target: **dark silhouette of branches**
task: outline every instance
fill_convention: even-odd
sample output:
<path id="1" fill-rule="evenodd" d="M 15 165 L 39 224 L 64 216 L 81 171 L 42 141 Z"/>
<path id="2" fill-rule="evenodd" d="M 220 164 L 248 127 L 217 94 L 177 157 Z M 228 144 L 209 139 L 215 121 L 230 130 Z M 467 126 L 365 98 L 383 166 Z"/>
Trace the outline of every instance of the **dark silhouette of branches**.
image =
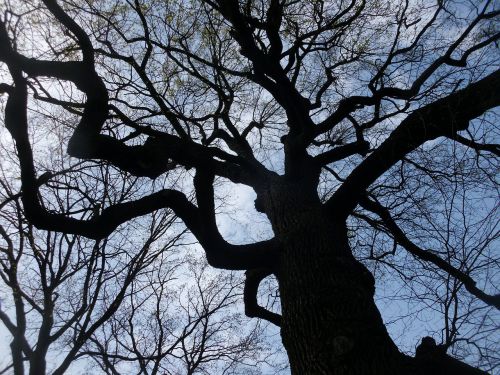
<path id="1" fill-rule="evenodd" d="M 60 259 L 76 245 L 96 270 L 112 237 L 145 225 L 156 244 L 164 241 L 167 230 L 154 237 L 150 218 L 171 217 L 169 224 L 191 233 L 212 268 L 247 271 L 242 296 L 247 316 L 264 319 L 279 327 L 293 374 L 440 374 L 445 366 L 465 374 L 479 372 L 445 352 L 494 370 L 499 364 L 488 336 L 499 308 L 497 243 L 498 171 L 498 116 L 500 76 L 498 68 L 498 5 L 495 1 L 465 2 L 458 1 L 270 0 L 129 1 L 41 0 L 34 3 L 6 2 L 0 21 L 0 93 L 5 100 L 3 121 L 17 154 L 4 165 L 18 165 L 16 189 L 1 202 L 2 211 L 16 204 L 20 240 L 14 241 L 9 228 L 2 229 L 9 270 L 18 263 L 13 253 L 18 241 L 33 250 L 33 262 L 48 275 L 40 293 L 50 296 L 61 275 L 47 271 L 49 251 L 37 248 L 36 231 L 51 231 L 45 242 L 65 239 Z M 130 321 L 120 318 L 114 304 L 101 312 L 103 321 L 113 321 L 115 329 L 95 338 L 91 320 L 82 323 L 82 340 L 74 339 L 69 354 L 77 356 L 85 340 L 104 372 L 120 373 L 119 366 L 133 358 L 140 373 L 164 371 L 163 359 L 171 355 L 183 361 L 187 372 L 203 371 L 205 360 L 227 358 L 229 372 L 249 345 L 221 346 L 210 340 L 207 308 L 218 310 L 215 305 L 194 298 L 184 334 L 178 335 L 178 344 L 168 347 L 160 302 L 168 297 L 163 284 L 151 281 L 143 305 L 156 303 L 151 346 L 147 348 Z M 399 308 L 404 301 L 409 307 L 395 322 L 422 319 L 431 310 L 439 324 L 429 323 L 427 331 L 417 333 L 434 354 L 409 357 L 394 341 L 375 302 L 383 294 Z M 270 227 L 265 235 L 229 235 L 222 214 L 228 204 L 223 188 L 243 189 L 243 185 L 253 190 L 255 211 L 264 215 Z M 134 288 L 152 254 L 150 247 L 134 254 L 115 287 Z M 26 337 L 26 322 L 13 323 L 4 319 L 15 334 L 13 355 L 18 359 L 45 357 Z M 259 289 L 269 275 L 276 278 L 281 310 L 280 314 L 262 302 Z M 49 296 L 46 302 L 21 300 L 16 307 L 22 312 L 26 303 L 41 314 L 52 309 Z M 205 292 L 223 305 L 231 299 L 224 288 L 210 287 Z M 119 291 L 113 297 L 126 302 L 139 320 L 140 302 Z M 41 338 L 54 322 L 41 319 Z M 16 285 L 16 272 L 8 271 L 4 281 Z M 56 149 L 62 162 L 48 163 Z M 100 284 L 94 273 L 83 280 Z M 167 246 L 153 257 L 169 253 Z"/>

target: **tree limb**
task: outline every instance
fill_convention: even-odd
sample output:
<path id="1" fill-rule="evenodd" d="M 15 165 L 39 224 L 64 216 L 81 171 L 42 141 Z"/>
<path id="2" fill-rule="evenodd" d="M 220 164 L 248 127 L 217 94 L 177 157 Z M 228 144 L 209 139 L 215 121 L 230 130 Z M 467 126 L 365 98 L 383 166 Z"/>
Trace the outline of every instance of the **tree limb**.
<path id="1" fill-rule="evenodd" d="M 243 269 L 258 268 L 249 266 L 252 263 L 261 265 L 257 267 L 267 266 L 272 268 L 276 263 L 280 248 L 279 243 L 276 239 L 264 241 L 258 243 L 245 245 L 230 245 L 223 238 L 217 228 L 215 213 L 213 184 L 214 176 L 210 171 L 198 169 L 194 180 L 194 184 L 198 206 L 198 210 L 196 223 L 192 222 L 186 224 L 196 237 L 205 250 L 209 264 L 217 268 L 236 269 Z M 232 263 L 230 259 L 234 259 Z"/>
<path id="2" fill-rule="evenodd" d="M 470 120 L 478 117 L 488 110 L 500 105 L 500 70 L 497 71 L 472 84 L 465 88 L 416 110 L 408 116 L 374 152 L 355 168 L 326 204 L 331 211 L 346 216 L 356 206 L 368 187 L 378 178 L 398 162 L 403 159 L 405 155 L 417 148 L 427 141 L 443 136 L 452 137 L 456 132 L 467 128 Z"/>
<path id="3" fill-rule="evenodd" d="M 393 219 L 388 209 L 376 201 L 363 197 L 360 201 L 361 207 L 379 216 L 396 241 L 411 254 L 416 258 L 433 264 L 449 274 L 461 282 L 470 293 L 487 304 L 500 310 L 500 295 L 490 295 L 477 288 L 476 283 L 469 275 L 458 269 L 429 250 L 426 251 L 415 244 L 410 240 Z"/>
<path id="4" fill-rule="evenodd" d="M 259 269 L 252 269 L 245 272 L 246 280 L 245 278 L 244 292 L 245 314 L 249 317 L 253 318 L 254 317 L 266 320 L 280 327 L 282 318 L 279 314 L 270 311 L 259 305 L 257 301 L 257 295 L 259 284 L 263 279 L 272 274 L 272 270 L 261 268 Z"/>
<path id="5" fill-rule="evenodd" d="M 276 241 L 271 240 L 256 244 L 240 245 L 231 245 L 226 242 L 214 226 L 208 228 L 205 224 L 201 211 L 206 211 L 205 206 L 201 210 L 188 201 L 183 193 L 173 190 L 165 189 L 134 201 L 113 205 L 103 210 L 101 214 L 95 216 L 89 220 L 80 220 L 60 214 L 49 213 L 40 203 L 38 192 L 39 183 L 36 174 L 27 127 L 27 88 L 26 81 L 18 67 L 12 64 L 8 64 L 15 83 L 15 88 L 11 90 L 6 106 L 5 124 L 15 141 L 21 167 L 22 199 L 27 218 L 38 228 L 82 235 L 95 239 L 100 239 L 106 237 L 119 225 L 133 218 L 144 215 L 163 208 L 170 208 L 179 216 L 205 249 L 209 263 L 214 267 L 230 269 L 246 269 L 272 265 L 277 255 Z M 201 161 L 206 168 L 212 167 L 215 171 L 220 172 L 220 161 L 212 164 Z M 203 159 L 203 155 L 195 155 L 194 160 Z"/>
<path id="6" fill-rule="evenodd" d="M 325 152 L 314 157 L 314 160 L 321 165 L 326 165 L 343 159 L 347 157 L 355 154 L 359 154 L 368 151 L 370 144 L 366 141 L 355 141 L 329 150 Z"/>
<path id="7" fill-rule="evenodd" d="M 485 151 L 490 152 L 499 157 L 500 157 L 500 145 L 498 144 L 488 144 L 478 143 L 471 139 L 466 138 L 458 134 L 454 134 L 448 138 L 452 139 L 457 142 L 473 149 L 478 152 L 481 151 Z"/>

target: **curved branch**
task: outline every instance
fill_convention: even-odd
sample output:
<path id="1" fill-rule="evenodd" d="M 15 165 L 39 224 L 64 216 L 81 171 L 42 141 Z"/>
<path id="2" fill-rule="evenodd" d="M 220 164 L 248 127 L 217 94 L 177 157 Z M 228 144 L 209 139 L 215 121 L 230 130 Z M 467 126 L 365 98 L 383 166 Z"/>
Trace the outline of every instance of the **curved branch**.
<path id="1" fill-rule="evenodd" d="M 171 161 L 189 168 L 209 165 L 218 174 L 236 182 L 252 185 L 257 183 L 258 177 L 263 173 L 263 169 L 257 169 L 244 159 L 215 148 L 206 147 L 190 140 L 160 132 L 150 135 L 144 144 L 130 147 L 122 141 L 100 133 L 104 124 L 108 117 L 108 92 L 102 80 L 88 61 L 56 62 L 26 58 L 12 49 L 4 24 L 0 20 L 0 61 L 4 61 L 10 68 L 17 70 L 19 75 L 22 70 L 30 76 L 46 76 L 73 82 L 86 96 L 83 112 L 80 120 L 68 143 L 68 154 L 81 159 L 98 159 L 107 161 L 121 169 L 134 175 L 155 178 L 171 169 L 175 165 Z M 17 79 L 17 95 L 13 94 L 14 88 L 3 85 L 1 90 L 10 93 L 12 97 L 21 97 L 26 89 L 19 87 L 26 84 L 23 79 Z M 26 111 L 26 99 L 22 99 L 16 106 L 13 99 L 10 104 L 14 112 L 20 112 L 14 121 L 21 121 L 21 113 Z M 166 116 L 171 122 L 175 120 L 170 116 Z"/>
<path id="2" fill-rule="evenodd" d="M 277 258 L 278 248 L 275 240 L 264 241 L 260 243 L 241 245 L 233 245 L 226 242 L 212 224 L 211 218 L 204 214 L 205 208 L 199 209 L 190 202 L 184 194 L 178 191 L 166 189 L 134 201 L 113 205 L 105 209 L 98 215 L 89 220 L 81 220 L 58 214 L 49 213 L 42 206 L 38 198 L 38 188 L 40 184 L 36 178 L 31 149 L 26 132 L 11 132 L 15 138 L 21 165 L 21 176 L 23 192 L 22 199 L 27 218 L 38 228 L 82 235 L 94 239 L 98 239 L 106 237 L 121 224 L 133 218 L 147 214 L 163 208 L 170 208 L 181 218 L 203 247 L 206 253 L 208 262 L 213 266 L 219 268 L 241 270 L 265 266 L 272 266 Z M 11 125 L 10 114 L 6 122 Z M 9 98 L 8 105 L 12 98 L 16 99 L 15 95 Z"/>
<path id="3" fill-rule="evenodd" d="M 36 75 L 46 75 L 75 82 L 87 97 L 82 117 L 70 140 L 68 151 L 71 155 L 85 159 L 96 158 L 108 161 L 122 169 L 139 176 L 156 177 L 170 168 L 169 158 L 187 167 L 195 167 L 200 170 L 209 170 L 234 181 L 252 184 L 260 182 L 261 174 L 254 172 L 245 174 L 240 158 L 214 148 L 210 148 L 165 133 L 152 135 L 142 146 L 130 146 L 100 133 L 108 114 L 108 92 L 102 80 L 95 71 L 91 61 L 61 63 L 24 58 L 12 49 L 4 24 L 0 21 L 0 61 L 6 62 L 14 81 L 14 85 L 3 89 L 9 93 L 5 111 L 5 124 L 15 141 L 21 168 L 22 198 L 27 217 L 37 228 L 81 235 L 95 239 L 105 238 L 121 224 L 131 219 L 165 208 L 170 208 L 181 218 L 200 243 L 206 252 L 208 262 L 214 267 L 243 270 L 252 268 L 272 266 L 277 258 L 278 248 L 275 240 L 264 241 L 260 243 L 243 245 L 231 245 L 222 238 L 215 225 L 215 217 L 205 214 L 214 210 L 200 199 L 200 209 L 195 206 L 179 191 L 165 189 L 134 201 L 112 205 L 88 221 L 49 212 L 40 203 L 38 190 L 40 183 L 36 176 L 32 148 L 29 140 L 27 111 L 28 93 L 27 83 L 22 71 Z M 62 15 L 66 26 L 72 30 L 79 27 L 72 24 Z M 50 7 L 58 7 L 54 0 L 46 0 Z M 215 157 L 226 161 L 217 161 Z M 213 201 L 213 186 L 211 191 Z"/>
<path id="4" fill-rule="evenodd" d="M 360 201 L 361 207 L 379 216 L 396 241 L 411 254 L 416 258 L 425 261 L 430 262 L 460 281 L 470 293 L 487 304 L 500 310 L 500 295 L 490 295 L 477 288 L 476 283 L 471 277 L 462 271 L 456 268 L 435 254 L 428 250 L 427 251 L 419 247 L 410 240 L 393 219 L 388 209 L 376 201 L 363 197 Z"/>
<path id="5" fill-rule="evenodd" d="M 81 220 L 49 212 L 40 204 L 38 190 L 40 183 L 36 176 L 31 145 L 29 141 L 26 110 L 27 106 L 27 85 L 20 68 L 12 64 L 8 65 L 14 80 L 15 86 L 10 91 L 6 106 L 5 124 L 15 141 L 21 168 L 22 198 L 27 218 L 38 228 L 82 235 L 95 239 L 105 238 L 119 225 L 133 218 L 164 208 L 170 208 L 181 218 L 198 240 L 206 252 L 209 263 L 214 267 L 230 269 L 245 269 L 272 266 L 277 258 L 278 248 L 274 240 L 265 241 L 256 244 L 240 245 L 232 245 L 227 243 L 218 232 L 215 225 L 215 219 L 203 214 L 214 210 L 205 204 L 203 199 L 200 200 L 201 210 L 190 203 L 184 194 L 178 191 L 165 189 L 135 201 L 117 204 L 104 209 L 101 214 L 96 216 L 89 220 Z M 207 169 L 211 166 L 219 172 L 221 162 L 203 164 Z M 204 155 L 187 155 L 196 161 L 202 159 Z M 213 186 L 211 191 L 213 200 Z M 178 149 L 179 154 L 183 151 Z"/>
<path id="6" fill-rule="evenodd" d="M 208 263 L 214 267 L 228 269 L 248 269 L 262 267 L 272 267 L 277 263 L 280 247 L 279 242 L 275 239 L 268 240 L 253 244 L 239 245 L 231 245 L 224 240 L 217 227 L 215 214 L 213 180 L 215 179 L 212 171 L 201 169 L 197 169 L 194 180 L 194 184 L 198 206 L 197 222 L 191 222 L 186 224 L 206 251 L 207 259 Z"/>
<path id="7" fill-rule="evenodd" d="M 254 317 L 266 320 L 274 324 L 279 327 L 281 327 L 282 316 L 278 314 L 270 311 L 259 305 L 257 301 L 257 295 L 259 284 L 263 279 L 272 274 L 272 270 L 260 268 L 262 269 L 253 269 L 245 272 L 246 280 L 245 278 L 244 292 L 245 314 L 252 319 Z"/>
<path id="8" fill-rule="evenodd" d="M 376 150 L 352 171 L 345 181 L 326 204 L 331 211 L 341 215 L 347 216 L 358 203 L 368 187 L 378 178 L 408 154 L 427 141 L 443 136 L 452 137 L 457 131 L 464 130 L 468 127 L 469 121 L 480 116 L 488 110 L 500 105 L 500 70 L 497 71 L 472 84 L 465 88 L 416 110 L 406 118 Z"/>

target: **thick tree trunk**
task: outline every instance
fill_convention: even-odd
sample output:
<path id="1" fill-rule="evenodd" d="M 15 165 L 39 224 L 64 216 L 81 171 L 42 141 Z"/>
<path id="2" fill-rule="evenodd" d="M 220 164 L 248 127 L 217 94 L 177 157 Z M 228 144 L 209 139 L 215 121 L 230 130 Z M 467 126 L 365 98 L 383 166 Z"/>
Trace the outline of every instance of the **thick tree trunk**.
<path id="1" fill-rule="evenodd" d="M 343 228 L 333 228 L 328 232 L 316 232 L 317 224 L 307 232 L 297 231 L 293 236 L 293 242 L 286 246 L 278 275 L 283 314 L 282 333 L 283 342 L 288 352 L 293 373 L 299 374 L 399 374 L 402 357 L 387 332 L 373 299 L 374 282 L 370 273 L 350 255 L 346 253 L 347 237 Z"/>
<path id="2" fill-rule="evenodd" d="M 277 274 L 279 284 L 282 308 L 282 341 L 288 353 L 292 374 L 398 374 L 403 358 L 389 336 L 374 302 L 374 279 L 365 267 L 355 260 L 349 248 L 345 223 L 337 222 L 325 213 L 315 192 L 305 186 L 297 186 L 281 183 L 270 187 L 264 199 L 265 210 L 271 221 L 275 233 L 284 246 Z"/>
<path id="3" fill-rule="evenodd" d="M 264 198 L 264 208 L 283 247 L 280 263 L 276 272 L 279 284 L 282 308 L 282 327 L 281 332 L 283 343 L 288 353 L 292 374 L 378 375 L 443 374 L 442 369 L 438 371 L 422 365 L 421 361 L 403 355 L 390 338 L 374 301 L 374 279 L 370 272 L 353 257 L 348 241 L 346 225 L 342 219 L 337 221 L 325 212 L 315 194 L 305 194 L 305 187 L 280 185 L 271 187 Z"/>

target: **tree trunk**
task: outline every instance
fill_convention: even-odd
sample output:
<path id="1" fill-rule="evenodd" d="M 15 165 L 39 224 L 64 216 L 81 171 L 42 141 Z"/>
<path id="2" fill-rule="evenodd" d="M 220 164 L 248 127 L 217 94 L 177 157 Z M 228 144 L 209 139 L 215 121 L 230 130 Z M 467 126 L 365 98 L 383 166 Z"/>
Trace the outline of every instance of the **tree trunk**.
<path id="1" fill-rule="evenodd" d="M 348 254 L 344 254 L 347 237 L 338 230 L 330 230 L 327 236 L 321 235 L 312 228 L 308 234 L 298 230 L 292 245 L 286 246 L 278 276 L 283 315 L 282 332 L 283 342 L 288 352 L 293 374 L 388 374 L 399 373 L 399 367 L 402 357 L 388 334 L 373 300 L 374 282 L 368 271 Z"/>
<path id="2" fill-rule="evenodd" d="M 35 351 L 33 356 L 30 360 L 30 368 L 29 375 L 39 375 L 46 374 L 46 357 L 48 349 L 48 345 L 47 347 L 40 351 Z"/>
<path id="3" fill-rule="evenodd" d="M 23 355 L 20 335 L 17 333 L 15 333 L 14 337 L 10 345 L 11 349 L 12 358 L 14 375 L 24 375 Z"/>
<path id="4" fill-rule="evenodd" d="M 306 188 L 299 186 L 280 185 L 271 187 L 264 198 L 264 208 L 283 247 L 280 263 L 276 272 L 279 284 L 282 309 L 282 325 L 281 332 L 283 343 L 288 353 L 292 374 L 326 374 L 365 375 L 417 374 L 414 360 L 400 353 L 388 334 L 379 312 L 374 302 L 374 279 L 370 272 L 354 258 L 349 247 L 346 226 L 343 220 L 336 221 L 324 211 L 316 194 L 305 194 Z"/>

